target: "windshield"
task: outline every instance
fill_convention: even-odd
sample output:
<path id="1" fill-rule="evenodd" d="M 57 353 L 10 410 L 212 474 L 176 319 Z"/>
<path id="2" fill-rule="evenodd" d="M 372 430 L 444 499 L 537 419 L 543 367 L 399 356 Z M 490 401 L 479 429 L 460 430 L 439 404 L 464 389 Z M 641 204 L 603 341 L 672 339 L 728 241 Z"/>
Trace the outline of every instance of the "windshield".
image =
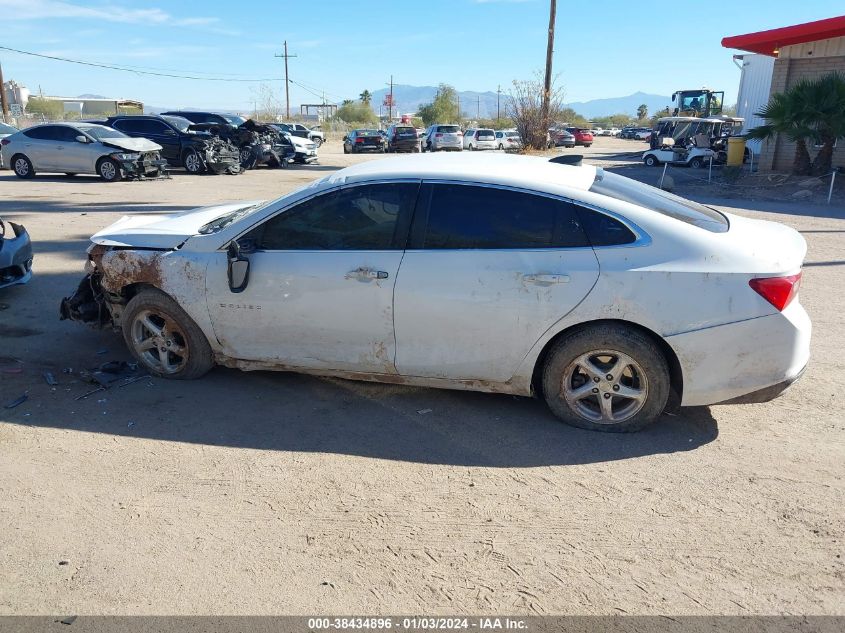
<path id="1" fill-rule="evenodd" d="M 223 229 L 233 223 L 262 208 L 268 204 L 268 202 L 264 202 L 236 210 L 219 217 L 204 225 L 197 232 L 202 235 L 207 235 L 215 233 Z"/>
<path id="2" fill-rule="evenodd" d="M 714 209 L 623 176 L 598 169 L 595 180 L 589 191 L 634 204 L 697 227 L 716 233 L 728 232 L 729 223 L 726 217 Z"/>
<path id="3" fill-rule="evenodd" d="M 5 123 L 0 122 L 0 134 L 10 134 L 14 133 L 18 131 L 17 129 L 9 125 L 3 124 Z"/>
<path id="4" fill-rule="evenodd" d="M 234 126 L 239 126 L 246 122 L 245 118 L 235 115 L 231 115 L 225 114 L 221 115 L 228 123 Z"/>
<path id="5" fill-rule="evenodd" d="M 181 132 L 187 132 L 190 125 L 192 125 L 192 122 L 182 117 L 176 116 L 163 115 L 162 118 L 163 118 L 170 123 Z"/>
<path id="6" fill-rule="evenodd" d="M 114 129 L 108 127 L 96 125 L 90 126 L 78 126 L 78 129 L 86 133 L 96 139 L 101 141 L 110 138 L 129 138 L 127 135 Z"/>

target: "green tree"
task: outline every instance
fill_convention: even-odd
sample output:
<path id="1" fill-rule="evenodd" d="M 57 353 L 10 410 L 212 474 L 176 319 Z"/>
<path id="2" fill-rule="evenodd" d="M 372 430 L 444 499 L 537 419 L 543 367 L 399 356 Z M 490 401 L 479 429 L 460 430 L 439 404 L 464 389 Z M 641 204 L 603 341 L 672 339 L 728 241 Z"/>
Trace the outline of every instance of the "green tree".
<path id="1" fill-rule="evenodd" d="M 344 122 L 349 123 L 374 124 L 378 122 L 378 118 L 369 104 L 358 101 L 358 102 L 343 103 L 337 110 L 336 117 Z"/>
<path id="2" fill-rule="evenodd" d="M 812 170 L 813 174 L 822 176 L 831 173 L 834 147 L 838 138 L 845 138 L 845 76 L 837 72 L 833 72 L 818 78 L 810 83 L 807 101 L 806 121 L 813 131 L 813 139 L 820 148 L 812 164 Z"/>
<path id="3" fill-rule="evenodd" d="M 50 119 L 61 119 L 62 117 L 64 108 L 62 102 L 38 97 L 30 97 L 27 103 L 26 110 L 29 115 L 38 115 Z"/>
<path id="4" fill-rule="evenodd" d="M 811 88 L 810 80 L 802 80 L 785 92 L 772 95 L 769 101 L 756 115 L 765 119 L 766 123 L 750 130 L 747 134 L 747 138 L 766 140 L 782 134 L 795 143 L 792 171 L 797 175 L 807 175 L 811 172 L 812 164 L 807 141 L 812 138 L 814 132 L 810 124 L 808 113 L 810 108 Z"/>
<path id="5" fill-rule="evenodd" d="M 637 109 L 637 116 L 638 120 L 643 120 L 648 118 L 648 108 L 646 104 L 641 104 Z"/>
<path id="6" fill-rule="evenodd" d="M 588 119 L 571 108 L 565 107 L 560 110 L 558 114 L 555 122 L 560 124 L 583 128 L 591 127 Z"/>
<path id="7" fill-rule="evenodd" d="M 350 99 L 347 99 L 342 101 L 341 106 L 348 106 L 353 104 L 354 102 L 354 101 Z"/>
<path id="8" fill-rule="evenodd" d="M 366 89 L 359 95 L 359 97 L 361 102 L 367 105 L 370 105 L 372 98 L 372 96 L 370 92 Z"/>
<path id="9" fill-rule="evenodd" d="M 458 97 L 457 92 L 454 87 L 446 84 L 440 84 L 437 90 L 434 100 L 430 103 L 420 107 L 418 113 L 426 126 L 436 123 L 460 123 L 460 113 L 458 107 Z"/>

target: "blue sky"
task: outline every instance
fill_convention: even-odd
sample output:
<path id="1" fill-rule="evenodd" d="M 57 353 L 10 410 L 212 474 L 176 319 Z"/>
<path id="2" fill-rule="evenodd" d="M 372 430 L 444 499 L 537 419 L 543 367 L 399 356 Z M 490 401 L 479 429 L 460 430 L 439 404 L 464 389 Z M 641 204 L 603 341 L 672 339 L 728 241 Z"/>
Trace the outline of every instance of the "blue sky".
<path id="1" fill-rule="evenodd" d="M 506 90 L 514 79 L 527 78 L 544 66 L 548 0 L 429 0 L 425 2 L 343 1 L 190 2 L 149 3 L 95 0 L 0 0 L 0 45 L 89 61 L 230 78 L 274 78 L 283 76 L 282 60 L 274 57 L 285 38 L 297 58 L 290 60 L 290 77 L 318 93 L 325 90 L 329 101 L 355 97 L 361 90 L 382 88 L 392 74 L 396 83 L 419 85 L 451 84 L 462 90 Z M 659 94 L 705 85 L 726 91 L 726 102 L 734 101 L 740 73 L 730 60 L 734 51 L 721 48 L 721 37 L 841 15 L 842 0 L 779 0 L 705 4 L 610 0 L 592 4 L 558 1 L 554 70 L 569 102 L 626 95 L 639 90 Z M 45 94 L 72 96 L 84 93 L 139 99 L 150 105 L 238 110 L 250 110 L 259 83 L 230 83 L 159 78 L 36 59 L 0 50 L 4 75 Z M 291 104 L 320 101 L 315 95 L 296 85 L 291 87 Z M 267 82 L 278 96 L 283 92 L 281 81 Z"/>

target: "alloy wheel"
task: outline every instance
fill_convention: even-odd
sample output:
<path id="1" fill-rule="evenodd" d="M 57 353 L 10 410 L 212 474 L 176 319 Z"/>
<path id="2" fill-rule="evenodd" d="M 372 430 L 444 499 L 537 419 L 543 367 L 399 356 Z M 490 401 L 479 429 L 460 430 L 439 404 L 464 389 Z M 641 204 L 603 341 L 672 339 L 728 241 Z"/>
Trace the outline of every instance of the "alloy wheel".
<path id="1" fill-rule="evenodd" d="M 184 368 L 188 360 L 189 352 L 184 333 L 177 323 L 168 315 L 160 311 L 154 310 L 142 310 L 135 317 L 131 325 L 131 341 L 137 355 L 147 366 L 156 371 L 165 374 L 175 374 Z"/>
<path id="2" fill-rule="evenodd" d="M 594 423 L 611 425 L 622 422 L 636 415 L 646 403 L 649 388 L 647 376 L 638 362 L 622 352 L 611 350 L 596 350 L 581 355 L 569 364 L 564 372 L 560 395 L 574 412 L 584 419 Z"/>

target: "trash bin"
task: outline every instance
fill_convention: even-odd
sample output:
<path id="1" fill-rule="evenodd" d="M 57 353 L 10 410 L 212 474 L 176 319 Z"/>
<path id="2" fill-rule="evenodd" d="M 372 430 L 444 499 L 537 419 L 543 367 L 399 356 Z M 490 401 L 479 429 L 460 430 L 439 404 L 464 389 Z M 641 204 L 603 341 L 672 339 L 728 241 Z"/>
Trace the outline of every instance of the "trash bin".
<path id="1" fill-rule="evenodd" d="M 726 164 L 729 166 L 741 166 L 743 163 L 746 141 L 745 137 L 733 136 L 728 138 L 727 159 Z"/>

